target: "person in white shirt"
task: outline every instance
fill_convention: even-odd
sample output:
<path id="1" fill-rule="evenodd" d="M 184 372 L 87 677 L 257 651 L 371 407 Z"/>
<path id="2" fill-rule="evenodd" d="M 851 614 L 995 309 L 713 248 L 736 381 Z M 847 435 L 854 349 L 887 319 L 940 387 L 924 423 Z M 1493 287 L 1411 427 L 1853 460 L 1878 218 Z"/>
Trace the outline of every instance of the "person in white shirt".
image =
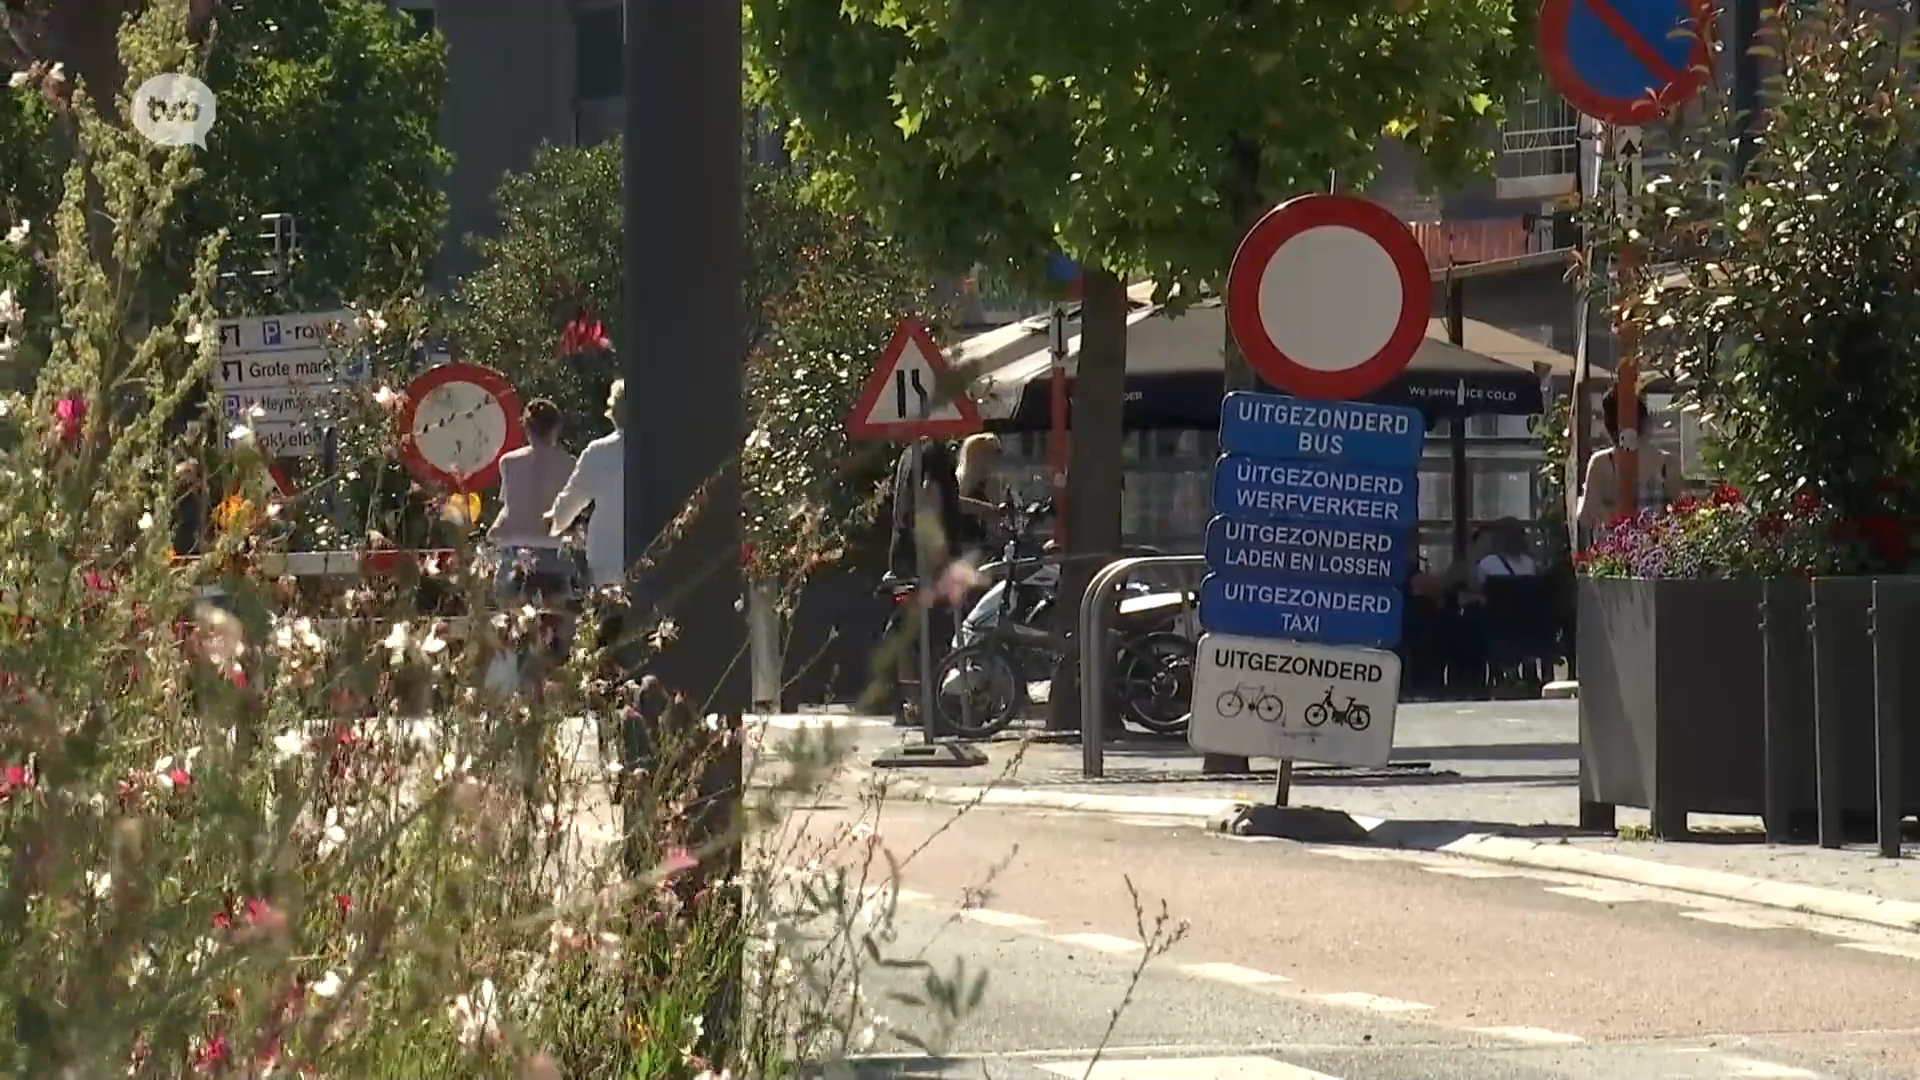
<path id="1" fill-rule="evenodd" d="M 504 455 L 499 463 L 501 508 L 489 530 L 489 539 L 495 546 L 498 563 L 495 581 L 496 591 L 503 601 L 538 596 L 562 597 L 570 590 L 570 575 L 561 553 L 562 543 L 546 524 L 546 513 L 575 469 L 575 458 L 558 444 L 561 427 L 560 411 L 552 401 L 542 398 L 528 403 L 523 420 L 529 444 Z"/>
<path id="2" fill-rule="evenodd" d="M 591 585 L 597 588 L 621 584 L 625 580 L 624 535 L 624 447 L 622 437 L 624 379 L 614 381 L 608 395 L 606 415 L 615 427 L 611 433 L 589 443 L 578 458 L 571 475 L 554 500 L 548 518 L 550 535 L 563 535 L 590 505 L 594 510 L 588 526 L 587 559 Z"/>

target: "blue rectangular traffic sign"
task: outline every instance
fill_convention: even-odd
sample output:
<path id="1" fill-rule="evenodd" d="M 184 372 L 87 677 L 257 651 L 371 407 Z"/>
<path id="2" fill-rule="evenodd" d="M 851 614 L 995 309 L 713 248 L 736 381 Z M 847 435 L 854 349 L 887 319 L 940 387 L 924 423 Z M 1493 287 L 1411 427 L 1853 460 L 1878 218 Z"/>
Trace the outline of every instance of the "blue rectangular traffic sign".
<path id="1" fill-rule="evenodd" d="M 1408 533 L 1401 530 L 1329 523 L 1263 521 L 1217 516 L 1208 523 L 1204 551 L 1210 569 L 1248 578 L 1335 578 L 1399 585 L 1405 576 L 1409 545 Z"/>
<path id="2" fill-rule="evenodd" d="M 1385 528 L 1411 529 L 1417 522 L 1417 478 L 1411 472 L 1360 468 L 1334 463 L 1259 459 L 1242 455 L 1225 455 L 1216 460 L 1213 490 L 1213 509 L 1216 514 L 1254 520 L 1305 520 L 1369 525 Z"/>
<path id="3" fill-rule="evenodd" d="M 1425 441 L 1425 418 L 1418 409 L 1344 401 L 1315 401 L 1272 394 L 1233 392 L 1223 398 L 1219 433 L 1222 451 L 1265 457 L 1336 461 L 1351 465 L 1409 469 L 1418 465 Z"/>
<path id="4" fill-rule="evenodd" d="M 1338 645 L 1362 645 L 1390 648 L 1399 643 L 1404 601 L 1399 588 L 1310 580 L 1255 580 L 1213 572 L 1201 582 L 1198 617 L 1208 632 L 1263 638 L 1284 638 Z"/>

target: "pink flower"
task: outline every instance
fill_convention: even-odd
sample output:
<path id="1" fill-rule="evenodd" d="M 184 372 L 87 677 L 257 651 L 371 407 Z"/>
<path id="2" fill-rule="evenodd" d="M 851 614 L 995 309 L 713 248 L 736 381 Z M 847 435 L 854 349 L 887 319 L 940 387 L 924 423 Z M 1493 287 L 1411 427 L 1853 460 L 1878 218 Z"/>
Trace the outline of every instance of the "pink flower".
<path id="1" fill-rule="evenodd" d="M 87 412 L 87 403 L 78 397 L 66 397 L 57 402 L 54 411 L 56 423 L 61 441 L 69 445 L 76 443 L 80 439 Z"/>
<path id="2" fill-rule="evenodd" d="M 167 775 L 173 786 L 174 790 L 181 791 L 188 789 L 192 786 L 192 779 L 190 775 L 184 768 L 177 766 L 168 770 Z"/>
<path id="3" fill-rule="evenodd" d="M 31 772 L 28 766 L 24 764 L 8 764 L 0 773 L 0 796 L 10 791 L 23 788 L 31 783 Z"/>
<path id="4" fill-rule="evenodd" d="M 662 879 L 671 878 L 692 869 L 698 865 L 698 861 L 686 848 L 677 846 L 667 849 L 657 870 Z"/>

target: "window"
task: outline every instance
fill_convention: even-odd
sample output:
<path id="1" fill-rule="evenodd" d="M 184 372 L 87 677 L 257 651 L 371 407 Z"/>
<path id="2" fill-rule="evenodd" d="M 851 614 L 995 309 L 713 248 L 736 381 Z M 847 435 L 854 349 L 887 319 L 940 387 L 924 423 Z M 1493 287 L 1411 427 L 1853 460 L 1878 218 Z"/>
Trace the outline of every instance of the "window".
<path id="1" fill-rule="evenodd" d="M 1501 198 L 1547 198 L 1576 192 L 1580 155 L 1577 111 L 1556 93 L 1540 84 L 1514 105 L 1501 130 L 1501 151 L 1496 169 L 1496 195 Z"/>
<path id="2" fill-rule="evenodd" d="M 575 103 L 604 100 L 623 97 L 624 43 L 623 9 L 617 5 L 581 6 L 575 13 Z"/>

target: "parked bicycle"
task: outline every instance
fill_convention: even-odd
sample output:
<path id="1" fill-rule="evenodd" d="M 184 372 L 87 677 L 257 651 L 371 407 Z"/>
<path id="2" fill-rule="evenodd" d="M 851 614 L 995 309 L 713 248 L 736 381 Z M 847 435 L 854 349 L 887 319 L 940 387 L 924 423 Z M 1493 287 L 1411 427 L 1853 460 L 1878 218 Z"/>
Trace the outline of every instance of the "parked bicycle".
<path id="1" fill-rule="evenodd" d="M 1049 629 L 1058 595 L 1059 563 L 1045 560 L 1032 532 L 1036 524 L 1052 514 L 1051 499 L 1023 506 L 1009 500 L 1002 505 L 1002 523 L 1007 537 L 995 584 L 963 621 L 937 676 L 939 719 L 945 729 L 966 738 L 983 738 L 1004 729 L 1027 703 L 1027 683 L 1049 680 L 1055 668 L 1078 646 L 1070 637 Z M 1112 694 L 1127 721 L 1158 734 L 1179 734 L 1190 722 L 1195 643 L 1174 629 L 1189 600 L 1182 594 L 1157 594 L 1147 587 L 1135 587 L 1122 600 L 1113 636 Z M 1149 551 L 1128 550 L 1128 554 L 1154 554 Z"/>
<path id="2" fill-rule="evenodd" d="M 1221 694 L 1216 701 L 1216 710 L 1223 717 L 1232 718 L 1251 708 L 1259 719 L 1266 723 L 1275 723 L 1280 721 L 1284 714 L 1284 702 L 1276 695 L 1259 685 L 1242 685 Z"/>
<path id="3" fill-rule="evenodd" d="M 1337 726 L 1344 726 L 1355 732 L 1365 731 L 1371 723 L 1370 708 L 1349 695 L 1344 707 L 1334 705 L 1333 687 L 1329 686 L 1321 701 L 1309 704 L 1304 711 L 1303 718 L 1309 727 L 1319 727 L 1331 720 Z"/>

